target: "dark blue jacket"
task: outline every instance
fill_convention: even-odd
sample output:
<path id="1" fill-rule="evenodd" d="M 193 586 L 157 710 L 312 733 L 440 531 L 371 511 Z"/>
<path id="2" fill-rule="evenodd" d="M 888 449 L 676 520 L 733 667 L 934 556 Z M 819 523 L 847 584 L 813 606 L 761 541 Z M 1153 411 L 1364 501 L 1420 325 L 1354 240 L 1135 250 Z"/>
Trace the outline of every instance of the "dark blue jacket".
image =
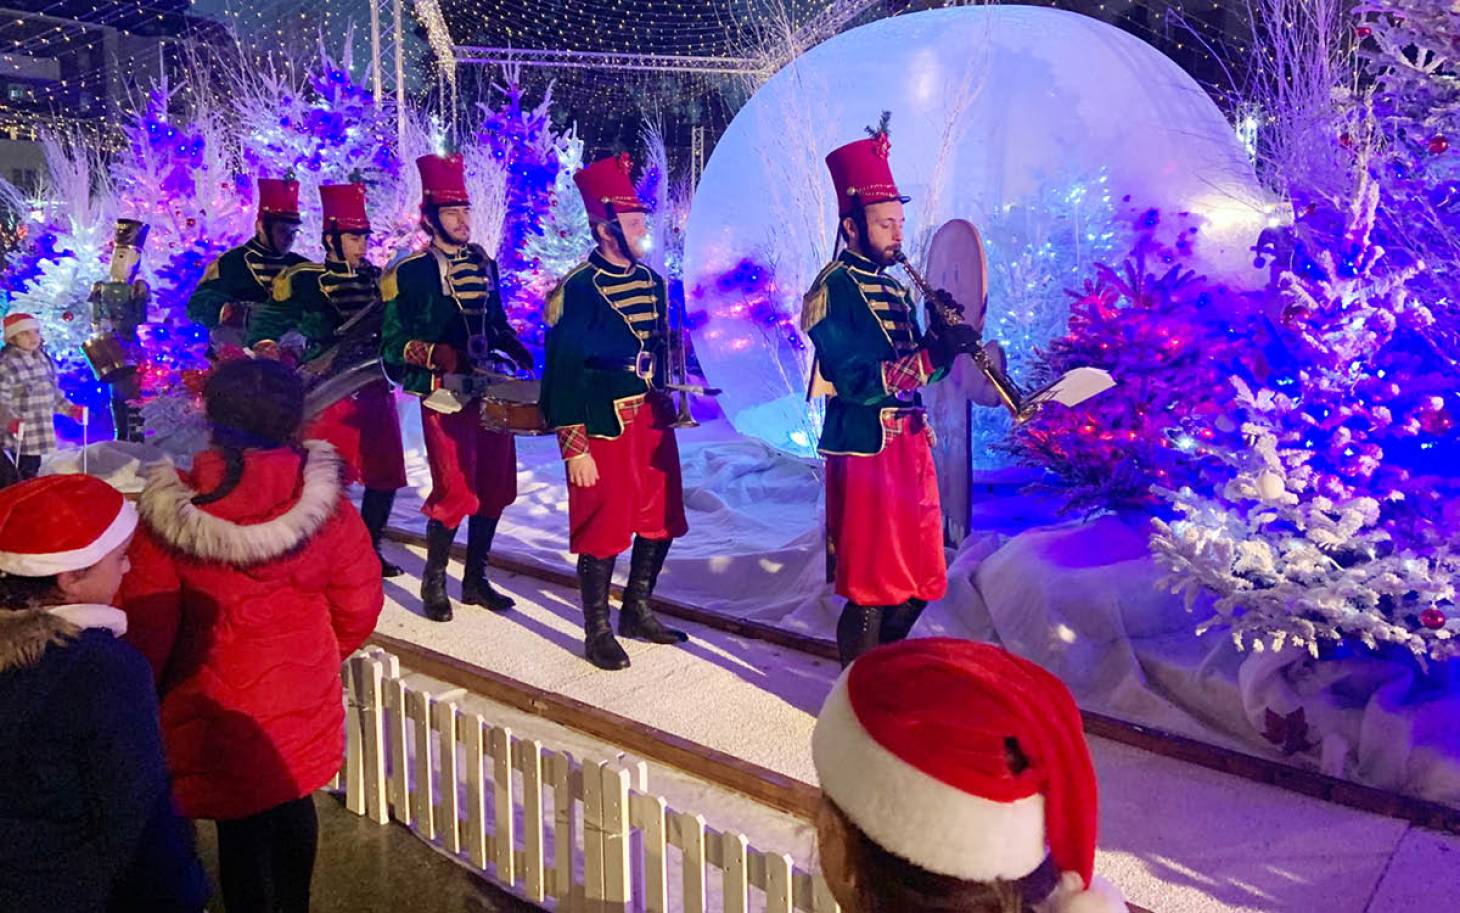
<path id="1" fill-rule="evenodd" d="M 46 611 L 0 609 L 0 831 L 0 913 L 134 911 L 196 913 L 208 898 L 208 885 L 192 846 L 191 827 L 173 813 L 160 736 L 157 699 L 149 666 L 137 651 L 103 627 L 81 628 Z"/>

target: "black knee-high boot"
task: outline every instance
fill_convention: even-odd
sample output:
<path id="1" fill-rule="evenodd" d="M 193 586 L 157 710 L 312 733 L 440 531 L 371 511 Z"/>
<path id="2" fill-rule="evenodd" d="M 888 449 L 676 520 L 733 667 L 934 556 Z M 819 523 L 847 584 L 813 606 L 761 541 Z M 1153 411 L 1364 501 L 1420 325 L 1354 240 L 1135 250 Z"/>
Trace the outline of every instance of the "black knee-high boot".
<path id="1" fill-rule="evenodd" d="M 469 520 L 466 558 L 462 582 L 462 603 L 481 606 L 497 611 L 507 611 L 516 604 L 511 598 L 495 590 L 486 576 L 487 562 L 499 518 L 486 516 L 471 516 Z"/>
<path id="2" fill-rule="evenodd" d="M 629 576 L 624 591 L 618 629 L 621 636 L 641 639 L 660 644 L 675 644 L 685 642 L 688 638 L 684 632 L 666 627 L 651 610 L 649 602 L 672 540 L 650 540 L 637 536 L 633 547 Z"/>
<path id="3" fill-rule="evenodd" d="M 388 578 L 398 576 L 404 572 L 399 566 L 385 559 L 381 550 L 381 541 L 384 529 L 388 521 L 395 497 L 395 490 L 382 490 L 366 488 L 363 494 L 360 512 L 370 536 L 373 547 L 381 564 L 383 577 Z"/>
<path id="4" fill-rule="evenodd" d="M 884 611 L 880 628 L 880 643 L 885 644 L 900 641 L 907 638 L 922 613 L 928 605 L 927 601 L 913 597 L 898 606 L 887 607 Z"/>
<path id="5" fill-rule="evenodd" d="M 879 645 L 884 607 L 876 606 L 864 606 L 848 601 L 841 614 L 837 627 L 837 639 L 841 666 L 845 668 L 861 655 Z"/>
<path id="6" fill-rule="evenodd" d="M 432 520 L 427 523 L 427 562 L 423 573 L 420 593 L 424 612 L 427 618 L 434 621 L 445 622 L 452 620 L 453 615 L 451 603 L 446 590 L 446 571 L 451 547 L 454 541 L 456 529 L 447 527 L 438 521 Z"/>
<path id="7" fill-rule="evenodd" d="M 609 619 L 609 594 L 616 557 L 600 559 L 580 554 L 577 566 L 583 607 L 585 636 L 584 655 L 595 667 L 609 671 L 627 668 L 630 664 L 630 658 L 615 638 Z"/>

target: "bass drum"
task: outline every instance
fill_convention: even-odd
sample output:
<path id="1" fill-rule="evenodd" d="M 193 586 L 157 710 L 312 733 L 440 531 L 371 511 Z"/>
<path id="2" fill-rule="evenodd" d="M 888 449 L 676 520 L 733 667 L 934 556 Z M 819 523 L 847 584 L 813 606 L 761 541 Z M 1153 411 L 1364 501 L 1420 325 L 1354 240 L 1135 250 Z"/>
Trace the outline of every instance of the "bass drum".
<path id="1" fill-rule="evenodd" d="M 537 436 L 549 433 L 549 429 L 540 409 L 540 381 L 529 379 L 513 379 L 490 384 L 483 389 L 480 398 L 480 419 L 482 427 L 489 431 L 524 436 Z"/>

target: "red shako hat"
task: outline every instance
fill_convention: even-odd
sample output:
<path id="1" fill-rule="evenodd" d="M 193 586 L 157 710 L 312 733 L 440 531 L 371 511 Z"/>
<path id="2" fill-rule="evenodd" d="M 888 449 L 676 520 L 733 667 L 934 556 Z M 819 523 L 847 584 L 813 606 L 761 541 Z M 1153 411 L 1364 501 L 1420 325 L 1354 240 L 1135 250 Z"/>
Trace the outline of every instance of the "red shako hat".
<path id="1" fill-rule="evenodd" d="M 3 338 L 5 343 L 9 343 L 14 335 L 29 330 L 41 331 L 41 325 L 35 317 L 27 313 L 15 312 L 5 316 L 3 322 Z"/>
<path id="2" fill-rule="evenodd" d="M 463 157 L 458 152 L 447 155 L 430 154 L 419 157 L 416 161 L 422 184 L 422 207 L 466 206 L 471 204 L 466 185 Z"/>
<path id="3" fill-rule="evenodd" d="M 1040 666 L 992 645 L 951 638 L 907 640 L 872 650 L 855 661 L 834 686 L 820 714 L 813 735 L 813 756 L 822 790 L 858 828 L 882 848 L 928 871 L 970 881 L 1015 880 L 1037 871 L 1048 853 L 1061 875 L 1050 909 L 1060 911 L 1124 911 L 1115 888 L 1093 878 L 1098 806 L 1095 776 L 1077 705 L 1065 685 Z M 1011 769 L 1007 745 L 1013 738 L 1029 765 L 1016 773 Z"/>
<path id="4" fill-rule="evenodd" d="M 908 202 L 909 198 L 901 194 L 895 183 L 890 167 L 890 140 L 888 128 L 891 112 L 884 112 L 878 127 L 867 129 L 871 137 L 852 142 L 833 150 L 825 159 L 837 193 L 839 217 L 850 216 L 857 207 L 893 200 Z"/>
<path id="5" fill-rule="evenodd" d="M 301 218 L 298 201 L 300 184 L 291 178 L 278 179 L 260 177 L 257 182 L 259 201 L 258 214 L 260 218 L 299 222 Z"/>
<path id="6" fill-rule="evenodd" d="M 0 574 L 40 577 L 89 568 L 125 542 L 135 530 L 138 520 L 137 510 L 119 491 L 97 478 L 79 473 L 37 478 L 0 490 Z"/>
<path id="7" fill-rule="evenodd" d="M 630 212 L 646 212 L 650 209 L 638 196 L 632 180 L 633 161 L 627 152 L 599 160 L 576 172 L 573 177 L 581 195 L 590 220 L 596 222 L 608 221 L 611 217 Z"/>
<path id="8" fill-rule="evenodd" d="M 325 231 L 358 232 L 368 233 L 371 229 L 366 208 L 366 189 L 363 183 L 353 182 L 342 184 L 323 184 L 319 187 L 322 209 L 323 227 Z"/>

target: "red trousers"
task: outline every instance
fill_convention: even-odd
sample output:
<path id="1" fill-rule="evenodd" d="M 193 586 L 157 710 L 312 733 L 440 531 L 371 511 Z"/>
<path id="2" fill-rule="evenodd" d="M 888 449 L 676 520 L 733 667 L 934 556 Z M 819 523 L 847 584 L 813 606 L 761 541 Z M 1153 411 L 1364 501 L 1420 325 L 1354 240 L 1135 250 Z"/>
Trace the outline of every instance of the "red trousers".
<path id="1" fill-rule="evenodd" d="M 854 603 L 870 606 L 898 605 L 913 597 L 931 601 L 942 597 L 946 591 L 946 564 L 943 546 L 941 507 L 928 428 L 922 415 L 887 420 L 884 450 L 872 456 L 827 456 L 827 529 L 836 554 L 835 592 Z"/>
<path id="2" fill-rule="evenodd" d="M 393 392 L 388 382 L 382 380 L 330 405 L 317 416 L 306 431 L 305 437 L 324 440 L 335 446 L 346 468 L 347 482 L 361 482 L 366 488 L 393 491 L 407 485 L 400 424 Z"/>
<path id="3" fill-rule="evenodd" d="M 465 517 L 477 515 L 497 517 L 517 498 L 517 476 L 515 440 L 512 435 L 486 431 L 480 426 L 480 415 L 474 404 L 450 416 L 421 405 L 421 418 L 433 488 L 423 507 L 424 515 L 455 529 Z"/>
<path id="4" fill-rule="evenodd" d="M 601 559 L 612 557 L 630 548 L 635 533 L 653 541 L 681 537 L 687 530 L 683 501 L 680 460 L 673 428 L 674 409 L 667 397 L 636 397 L 619 404 L 619 415 L 625 431 L 616 439 L 589 437 L 589 449 L 599 472 L 598 482 L 590 488 L 569 484 L 570 552 Z"/>

